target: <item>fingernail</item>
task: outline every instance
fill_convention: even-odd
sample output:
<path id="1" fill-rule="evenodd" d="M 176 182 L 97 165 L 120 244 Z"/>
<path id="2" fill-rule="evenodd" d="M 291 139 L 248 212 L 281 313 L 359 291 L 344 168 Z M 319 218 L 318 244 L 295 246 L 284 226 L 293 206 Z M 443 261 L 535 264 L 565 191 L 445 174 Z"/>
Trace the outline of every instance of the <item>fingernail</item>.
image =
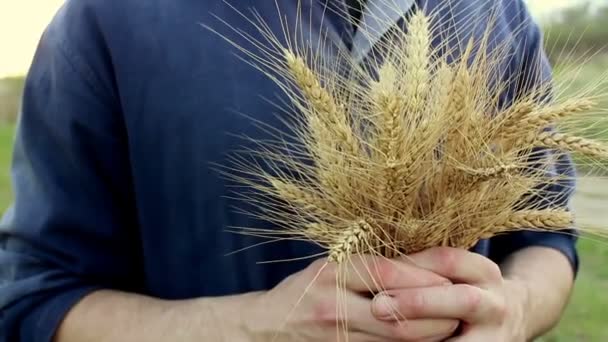
<path id="1" fill-rule="evenodd" d="M 391 297 L 385 294 L 381 294 L 376 296 L 373 302 L 373 310 L 374 314 L 379 318 L 384 319 L 389 318 L 395 315 L 396 301 Z"/>

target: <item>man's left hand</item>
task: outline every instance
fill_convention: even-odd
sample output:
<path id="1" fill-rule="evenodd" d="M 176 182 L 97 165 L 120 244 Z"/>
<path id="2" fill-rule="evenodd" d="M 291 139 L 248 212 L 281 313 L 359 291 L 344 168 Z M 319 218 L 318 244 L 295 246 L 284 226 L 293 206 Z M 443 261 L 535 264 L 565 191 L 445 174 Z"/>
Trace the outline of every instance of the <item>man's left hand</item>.
<path id="1" fill-rule="evenodd" d="M 505 342 L 522 342 L 527 340 L 526 325 L 526 310 L 528 299 L 528 292 L 523 282 L 504 278 L 498 265 L 483 256 L 460 249 L 441 247 L 427 250 L 410 256 L 410 260 L 419 267 L 429 270 L 451 280 L 452 285 L 394 290 L 384 292 L 376 296 L 372 308 L 374 315 L 381 320 L 400 320 L 399 324 L 407 325 L 407 320 L 420 319 L 460 319 L 462 324 L 459 334 L 448 341 L 461 342 L 484 342 L 488 341 Z"/>

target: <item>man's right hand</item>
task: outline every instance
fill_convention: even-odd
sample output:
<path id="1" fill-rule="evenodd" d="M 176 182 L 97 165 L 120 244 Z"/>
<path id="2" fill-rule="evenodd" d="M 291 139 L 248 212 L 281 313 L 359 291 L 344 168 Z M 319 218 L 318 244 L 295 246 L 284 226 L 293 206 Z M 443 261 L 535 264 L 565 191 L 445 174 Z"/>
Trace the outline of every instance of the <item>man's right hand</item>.
<path id="1" fill-rule="evenodd" d="M 105 290 L 96 291 L 86 296 L 71 309 L 60 326 L 54 339 L 57 342 L 117 342 L 121 341 L 146 342 L 182 341 L 253 342 L 326 342 L 346 341 L 344 334 L 348 333 L 348 342 L 441 341 L 452 335 L 458 325 L 459 321 L 447 319 L 407 319 L 396 316 L 394 320 L 378 319 L 373 316 L 371 294 L 399 289 L 434 287 L 450 283 L 447 279 L 427 270 L 415 266 L 404 259 L 389 259 L 366 256 L 356 257 L 339 268 L 335 263 L 326 264 L 325 260 L 316 261 L 307 268 L 289 277 L 269 291 L 219 297 L 211 297 L 180 300 L 163 300 L 133 293 Z M 426 303 L 414 296 L 409 300 L 401 300 L 398 309 L 407 312 L 420 311 Z M 343 277 L 337 278 L 338 270 Z"/>
<path id="2" fill-rule="evenodd" d="M 400 317 L 391 322 L 381 321 L 373 317 L 371 293 L 377 293 L 385 290 L 435 286 L 451 283 L 447 279 L 417 267 L 403 259 L 388 259 L 368 256 L 356 257 L 339 268 L 335 263 L 327 263 L 323 260 L 316 261 L 306 269 L 287 278 L 272 290 L 250 297 L 251 302 L 243 306 L 240 317 L 245 321 L 241 324 L 244 341 L 274 341 L 278 342 L 339 341 L 345 340 L 344 333 L 348 333 L 348 341 L 356 342 L 389 341 L 441 341 L 451 336 L 458 327 L 459 321 L 446 319 L 424 320 L 410 320 Z M 412 299 L 412 305 L 421 305 Z M 341 279 L 337 277 L 338 273 L 342 275 Z M 337 287 L 339 280 L 342 286 Z"/>

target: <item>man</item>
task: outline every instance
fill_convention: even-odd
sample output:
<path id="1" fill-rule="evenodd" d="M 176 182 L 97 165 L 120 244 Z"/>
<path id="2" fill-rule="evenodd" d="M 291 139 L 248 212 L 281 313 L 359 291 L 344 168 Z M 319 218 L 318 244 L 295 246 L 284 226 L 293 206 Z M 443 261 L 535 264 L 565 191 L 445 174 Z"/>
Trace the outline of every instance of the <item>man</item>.
<path id="1" fill-rule="evenodd" d="M 175 341 L 336 341 L 336 322 L 347 320 L 350 341 L 441 341 L 452 337 L 456 341 L 527 341 L 545 332 L 557 322 L 569 295 L 578 263 L 572 236 L 524 231 L 482 242 L 471 252 L 446 248 L 431 249 L 402 260 L 379 261 L 367 256 L 355 259 L 346 279 L 348 312 L 346 317 L 336 317 L 335 267 L 320 268 L 322 261 L 257 264 L 261 261 L 294 258 L 319 252 L 311 245 L 286 241 L 225 256 L 229 253 L 260 241 L 224 231 L 228 226 L 251 226 L 251 220 L 229 209 L 238 204 L 227 198 L 228 184 L 208 166 L 213 162 L 225 164 L 225 153 L 241 146 L 242 142 L 226 132 L 262 136 L 252 123 L 235 112 L 244 112 L 270 125 L 281 127 L 270 104 L 262 98 L 279 92 L 272 82 L 235 57 L 227 42 L 199 26 L 217 23 L 212 14 L 247 30 L 244 20 L 220 0 L 103 0 L 70 0 L 62 7 L 42 38 L 28 76 L 14 154 L 13 175 L 16 198 L 0 227 L 0 342 Z M 471 1 L 461 0 L 450 3 L 453 13 L 470 16 L 484 3 L 499 8 L 496 34 L 514 37 L 510 76 L 528 76 L 535 73 L 532 61 L 544 58 L 539 33 L 520 0 Z M 351 24 L 335 11 L 349 5 L 343 0 L 301 0 L 304 25 L 343 39 L 344 44 L 365 50 L 366 43 L 358 44 Z M 274 32 L 281 33 L 274 0 L 230 1 L 239 10 L 256 9 Z M 292 25 L 299 4 L 296 0 L 279 1 L 279 8 Z M 387 291 L 371 299 L 363 295 L 374 281 L 383 283 Z M 356 274 L 378 261 L 377 271 L 362 278 Z M 570 163 L 557 163 L 556 172 L 571 173 Z M 420 5 L 432 10 L 443 1 L 431 0 Z M 368 0 L 364 12 L 383 2 Z M 564 188 L 550 189 L 568 197 Z"/>

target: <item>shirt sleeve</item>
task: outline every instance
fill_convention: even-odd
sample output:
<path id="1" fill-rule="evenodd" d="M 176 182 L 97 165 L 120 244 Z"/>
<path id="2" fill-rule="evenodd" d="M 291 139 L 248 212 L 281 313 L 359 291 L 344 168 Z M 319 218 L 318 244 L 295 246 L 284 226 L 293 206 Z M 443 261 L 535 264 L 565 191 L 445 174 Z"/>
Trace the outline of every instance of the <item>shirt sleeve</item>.
<path id="1" fill-rule="evenodd" d="M 518 54 L 518 64 L 521 71 L 510 97 L 515 98 L 519 93 L 529 91 L 534 88 L 551 81 L 552 73 L 550 64 L 543 48 L 543 42 L 541 30 L 529 14 L 524 4 L 519 0 L 511 2 L 516 13 L 510 17 L 520 18 L 518 27 L 516 28 L 522 52 Z M 576 248 L 577 230 L 574 228 L 560 232 L 537 232 L 525 230 L 496 237 L 491 239 L 490 257 L 498 263 L 511 254 L 525 247 L 540 246 L 556 249 L 567 257 L 575 273 L 577 273 L 579 265 L 579 260 Z M 562 153 L 552 156 L 553 150 L 539 150 L 533 154 L 534 156 L 532 163 L 554 156 L 555 160 L 549 169 L 550 176 L 560 180 L 541 186 L 538 194 L 529 199 L 528 204 L 532 204 L 537 208 L 564 208 L 570 210 L 569 205 L 575 186 L 575 168 L 569 155 Z"/>
<path id="2" fill-rule="evenodd" d="M 141 287 L 141 256 L 137 235 L 137 222 L 132 191 L 126 134 L 112 76 L 110 59 L 92 12 L 80 1 L 68 1 L 43 34 L 27 78 L 15 144 L 12 171 L 15 200 L 0 222 L 0 342 L 50 342 L 56 329 L 70 308 L 85 295 L 101 287 L 135 291 Z"/>

